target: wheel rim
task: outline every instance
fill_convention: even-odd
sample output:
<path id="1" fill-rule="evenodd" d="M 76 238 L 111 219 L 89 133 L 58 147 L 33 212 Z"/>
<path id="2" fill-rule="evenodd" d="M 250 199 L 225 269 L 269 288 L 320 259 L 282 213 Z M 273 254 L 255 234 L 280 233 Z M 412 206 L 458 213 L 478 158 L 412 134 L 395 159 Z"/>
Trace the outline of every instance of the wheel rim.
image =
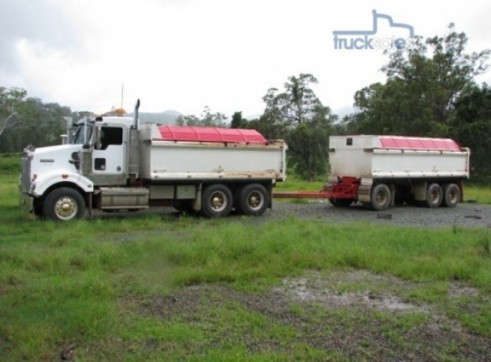
<path id="1" fill-rule="evenodd" d="M 459 202 L 460 198 L 460 191 L 458 187 L 456 186 L 451 185 L 447 188 L 445 196 L 446 202 L 446 203 L 450 205 L 455 205 Z"/>
<path id="2" fill-rule="evenodd" d="M 382 206 L 386 204 L 388 199 L 388 198 L 385 191 L 383 190 L 381 190 L 376 193 L 375 201 L 376 200 L 377 205 Z"/>
<path id="3" fill-rule="evenodd" d="M 436 184 L 430 185 L 430 186 L 428 190 L 428 205 L 433 207 L 437 207 L 441 204 L 443 197 L 442 190 L 440 186 Z"/>
<path id="4" fill-rule="evenodd" d="M 257 191 L 253 191 L 248 195 L 247 202 L 249 207 L 253 210 L 257 210 L 261 209 L 264 203 L 264 200 L 261 193 Z"/>
<path id="5" fill-rule="evenodd" d="M 78 209 L 78 205 L 75 199 L 70 197 L 66 196 L 57 200 L 55 204 L 55 213 L 58 218 L 62 220 L 68 220 L 73 219 L 77 215 Z"/>
<path id="6" fill-rule="evenodd" d="M 226 196 L 224 193 L 220 192 L 215 192 L 210 195 L 209 204 L 212 210 L 218 212 L 220 212 L 226 209 L 228 201 Z"/>
<path id="7" fill-rule="evenodd" d="M 430 196 L 430 201 L 434 204 L 438 203 L 440 199 L 440 192 L 439 194 L 438 190 L 435 189 L 431 191 Z"/>
<path id="8" fill-rule="evenodd" d="M 458 202 L 459 193 L 456 188 L 452 187 L 448 190 L 448 201 L 450 204 L 454 204 Z"/>

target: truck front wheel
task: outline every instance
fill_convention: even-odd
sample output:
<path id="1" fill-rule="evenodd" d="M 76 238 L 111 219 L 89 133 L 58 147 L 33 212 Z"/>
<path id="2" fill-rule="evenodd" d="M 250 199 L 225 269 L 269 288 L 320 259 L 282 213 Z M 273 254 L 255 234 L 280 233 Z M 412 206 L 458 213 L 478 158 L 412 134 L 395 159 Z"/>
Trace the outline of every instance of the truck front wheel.
<path id="1" fill-rule="evenodd" d="M 390 206 L 391 202 L 391 192 L 389 187 L 385 184 L 381 183 L 376 185 L 372 188 L 371 195 L 371 207 L 375 210 L 382 210 L 386 209 Z"/>
<path id="2" fill-rule="evenodd" d="M 202 200 L 202 212 L 205 216 L 210 217 L 221 217 L 225 216 L 229 214 L 233 205 L 233 198 L 232 193 L 228 187 L 222 184 L 214 184 L 207 186 L 203 193 Z"/>
<path id="3" fill-rule="evenodd" d="M 269 194 L 267 190 L 263 185 L 259 184 L 250 184 L 245 186 L 241 189 L 239 198 L 240 208 L 243 213 L 247 215 L 256 216 L 260 216 L 265 212 L 268 207 L 270 202 L 270 198 Z"/>
<path id="4" fill-rule="evenodd" d="M 66 221 L 83 217 L 85 214 L 85 203 L 82 195 L 74 189 L 66 187 L 62 187 L 54 190 L 46 197 L 43 207 L 43 216 L 47 219 L 55 221 Z"/>

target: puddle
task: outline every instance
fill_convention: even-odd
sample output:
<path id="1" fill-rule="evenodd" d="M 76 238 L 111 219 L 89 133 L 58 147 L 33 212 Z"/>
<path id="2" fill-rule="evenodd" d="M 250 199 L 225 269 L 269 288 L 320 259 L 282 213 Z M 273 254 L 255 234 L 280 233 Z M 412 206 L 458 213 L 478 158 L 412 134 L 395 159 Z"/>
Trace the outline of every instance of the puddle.
<path id="1" fill-rule="evenodd" d="M 338 285 L 330 280 L 329 276 L 324 277 L 319 273 L 312 273 L 308 276 L 295 278 L 287 278 L 283 280 L 283 285 L 275 288 L 275 292 L 285 294 L 293 300 L 306 303 L 322 304 L 328 308 L 353 307 L 366 307 L 382 311 L 407 312 L 427 312 L 428 308 L 415 305 L 405 301 L 390 291 L 380 287 L 381 284 L 388 283 L 392 283 L 393 277 L 386 277 L 363 271 L 349 272 L 343 274 L 343 283 L 347 283 L 366 284 L 366 288 L 359 291 L 353 291 L 341 292 L 337 291 Z M 374 284 L 378 284 L 372 289 L 369 286 Z M 338 272 L 335 278 L 339 280 Z"/>

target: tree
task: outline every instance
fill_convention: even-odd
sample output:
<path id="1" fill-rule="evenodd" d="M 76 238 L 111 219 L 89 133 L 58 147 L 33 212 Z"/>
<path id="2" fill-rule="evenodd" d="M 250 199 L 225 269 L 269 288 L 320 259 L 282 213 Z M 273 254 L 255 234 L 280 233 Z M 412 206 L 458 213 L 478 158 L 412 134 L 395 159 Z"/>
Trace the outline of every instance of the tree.
<path id="1" fill-rule="evenodd" d="M 285 91 L 282 93 L 274 95 L 274 89 L 271 89 L 275 98 L 274 100 L 274 104 L 279 110 L 284 120 L 289 125 L 297 125 L 311 120 L 315 113 L 316 107 L 321 104 L 311 87 L 310 89 L 311 84 L 316 84 L 318 81 L 312 74 L 300 74 L 298 77 L 294 76 L 290 76 L 284 85 Z"/>
<path id="2" fill-rule="evenodd" d="M 475 86 L 470 93 L 460 98 L 456 104 L 456 119 L 452 136 L 456 138 L 463 145 L 471 147 L 471 174 L 474 180 L 480 181 L 489 185 L 491 182 L 491 163 L 489 155 L 491 155 L 491 90 L 485 83 L 480 87 Z"/>
<path id="3" fill-rule="evenodd" d="M 457 33 L 451 23 L 445 36 L 437 36 L 423 40 L 418 36 L 409 47 L 394 50 L 389 56 L 389 62 L 382 69 L 388 77 L 385 84 L 375 83 L 355 93 L 355 105 L 359 112 L 352 120 L 356 125 L 355 129 L 365 133 L 388 133 L 427 136 L 445 136 L 449 135 L 456 116 L 455 105 L 458 99 L 468 93 L 474 86 L 474 77 L 485 71 L 490 52 L 486 50 L 469 54 L 464 52 L 468 40 L 465 33 Z"/>
<path id="4" fill-rule="evenodd" d="M 248 126 L 248 121 L 242 117 L 242 112 L 234 112 L 234 115 L 233 113 L 231 123 L 230 127 L 233 128 L 237 129 L 240 128 L 247 128 Z"/>
<path id="5" fill-rule="evenodd" d="M 182 126 L 186 125 L 187 126 L 216 127 L 226 127 L 225 120 L 226 120 L 226 116 L 220 112 L 212 113 L 209 107 L 205 106 L 200 118 L 194 115 L 179 116 L 176 121 L 176 125 Z"/>
<path id="6" fill-rule="evenodd" d="M 25 90 L 18 88 L 10 88 L 8 91 L 5 87 L 0 87 L 0 137 L 2 136 L 6 129 L 14 126 L 18 122 L 19 118 L 17 111 L 17 106 L 23 101 L 26 96 L 27 92 Z"/>
<path id="7" fill-rule="evenodd" d="M 326 173 L 328 164 L 328 138 L 332 131 L 332 123 L 336 120 L 336 116 L 332 115 L 330 109 L 319 104 L 315 109 L 311 119 L 302 123 L 298 124 L 295 128 L 291 129 L 287 137 L 287 142 L 289 147 L 290 161 L 293 165 L 296 172 L 305 179 L 311 181 L 315 180 L 318 176 Z"/>
<path id="8" fill-rule="evenodd" d="M 263 98 L 266 104 L 265 110 L 258 122 L 258 130 L 269 138 L 285 138 L 289 146 L 289 162 L 300 176 L 308 180 L 313 180 L 319 175 L 325 172 L 327 168 L 328 148 L 328 137 L 331 131 L 332 123 L 335 118 L 328 107 L 324 107 L 311 88 L 311 84 L 317 83 L 317 79 L 312 74 L 301 74 L 297 76 L 290 76 L 284 86 L 284 91 L 280 92 L 275 88 L 270 88 Z"/>
<path id="9" fill-rule="evenodd" d="M 226 116 L 220 112 L 212 113 L 209 107 L 205 105 L 205 107 L 202 114 L 201 115 L 201 120 L 200 125 L 204 126 L 213 127 L 226 127 L 225 120 L 226 120 Z"/>
<path id="10" fill-rule="evenodd" d="M 27 91 L 16 88 L 9 89 L 0 88 L 0 119 L 2 120 L 0 133 L 2 141 L 0 144 L 0 152 L 16 152 L 20 151 L 29 144 L 36 146 L 44 146 L 58 144 L 60 141 L 60 135 L 66 132 L 66 123 L 63 117 L 71 115 L 71 110 L 67 107 L 63 107 L 55 103 L 43 103 L 40 99 L 34 98 L 26 98 Z"/>

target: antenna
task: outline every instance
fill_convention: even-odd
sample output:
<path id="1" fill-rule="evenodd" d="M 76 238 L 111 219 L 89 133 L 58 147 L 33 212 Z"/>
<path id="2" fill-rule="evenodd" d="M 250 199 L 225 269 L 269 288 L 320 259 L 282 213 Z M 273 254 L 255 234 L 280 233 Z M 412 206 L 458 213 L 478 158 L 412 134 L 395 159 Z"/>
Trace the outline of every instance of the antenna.
<path id="1" fill-rule="evenodd" d="M 124 84 L 122 84 L 121 91 L 121 107 L 119 108 L 123 109 L 124 93 Z"/>

